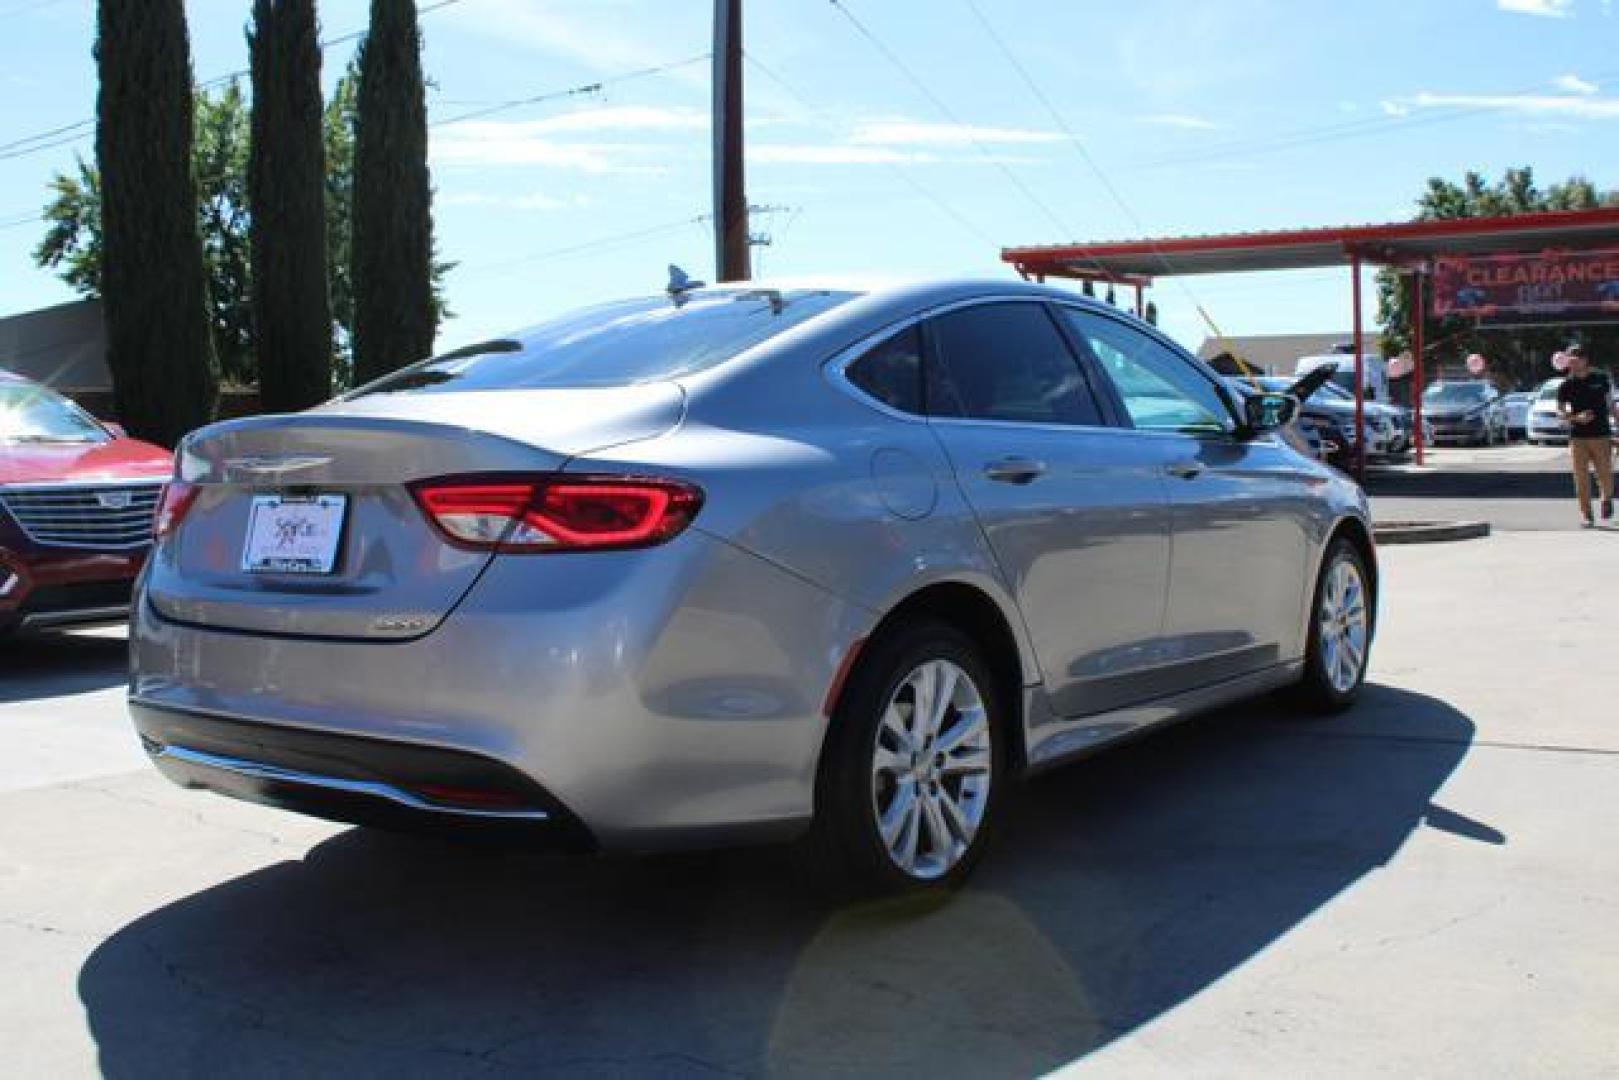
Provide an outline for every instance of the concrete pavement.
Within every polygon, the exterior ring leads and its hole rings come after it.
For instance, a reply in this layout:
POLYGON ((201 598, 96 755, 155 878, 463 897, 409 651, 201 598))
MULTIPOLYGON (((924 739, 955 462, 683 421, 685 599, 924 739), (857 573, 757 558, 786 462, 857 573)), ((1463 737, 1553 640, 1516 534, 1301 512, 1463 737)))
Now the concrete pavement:
POLYGON ((1070 1067, 1084 1075, 1443 1076, 1619 1076, 1619 721, 1612 618, 1619 591, 1571 584, 1614 580, 1619 534, 1505 531, 1485 541, 1385 550, 1385 615, 1367 698, 1352 714, 1326 722, 1300 718, 1273 700, 1234 709, 1041 778, 1017 797, 1005 831, 969 889, 950 902, 830 909, 805 897, 778 851, 606 860, 514 855, 369 834, 172 788, 143 766, 120 709, 122 655, 115 639, 44 642, 0 655, 0 937, 0 1044, 15 1075, 172 1075, 1023 1076, 1070 1067))

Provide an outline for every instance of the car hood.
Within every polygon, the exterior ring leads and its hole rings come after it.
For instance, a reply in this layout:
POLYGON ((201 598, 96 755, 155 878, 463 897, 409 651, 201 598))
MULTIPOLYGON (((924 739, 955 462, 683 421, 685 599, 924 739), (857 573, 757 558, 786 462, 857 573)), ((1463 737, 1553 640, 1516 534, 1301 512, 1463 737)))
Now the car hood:
POLYGON ((0 484, 12 484, 72 481, 163 479, 169 477, 172 467, 172 456, 161 448, 132 439, 118 438, 102 444, 0 444, 0 484))

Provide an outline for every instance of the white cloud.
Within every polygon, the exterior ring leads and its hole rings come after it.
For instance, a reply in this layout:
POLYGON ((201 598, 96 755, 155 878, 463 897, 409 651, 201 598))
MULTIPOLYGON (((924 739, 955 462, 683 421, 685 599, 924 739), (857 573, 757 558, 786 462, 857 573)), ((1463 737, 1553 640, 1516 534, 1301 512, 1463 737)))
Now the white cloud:
POLYGON ((1596 95, 1601 88, 1596 84, 1581 78, 1577 75, 1571 73, 1560 76, 1553 80, 1553 84, 1556 88, 1568 93, 1584 95, 1596 95))
POLYGON ((855 145, 916 146, 997 145, 1054 143, 1064 141, 1068 136, 1048 130, 979 126, 949 123, 935 123, 897 119, 866 121, 856 125, 848 140, 855 145))
POLYGON ((647 148, 633 145, 560 142, 528 134, 506 130, 507 125, 470 123, 447 129, 435 135, 430 146, 430 156, 435 165, 459 166, 464 165, 492 166, 519 165, 564 169, 593 174, 624 173, 650 174, 665 171, 660 167, 626 160, 645 153, 647 148))
POLYGON ((472 191, 441 194, 435 198, 436 203, 453 206, 472 206, 537 211, 550 211, 581 208, 593 205, 594 201, 591 197, 580 193, 562 196, 553 195, 543 192, 534 192, 512 195, 472 191))
MULTIPOLYGON (((589 108, 533 120, 499 122, 511 130, 531 135, 611 131, 708 131, 709 117, 707 111, 686 107, 637 106, 611 106, 599 108, 589 108)), ((474 126, 475 122, 448 126, 448 130, 474 126)))
POLYGON ((1412 96, 1383 102, 1383 108, 1391 115, 1403 115, 1414 110, 1449 108, 1497 110, 1522 115, 1542 117, 1553 116, 1571 119, 1594 120, 1619 119, 1619 99, 1584 95, 1551 95, 1517 94, 1495 95, 1451 94, 1423 92, 1412 96))
POLYGON ((614 133, 675 134, 684 136, 707 131, 709 119, 704 111, 688 107, 619 106, 587 109, 530 120, 467 120, 433 130, 431 149, 435 162, 450 165, 527 165, 567 169, 591 173, 657 173, 665 170, 638 160, 667 150, 667 142, 628 143, 571 141, 568 136, 614 133))
POLYGON ((835 144, 767 144, 753 143, 747 149, 748 161, 764 164, 852 165, 859 164, 910 164, 931 162, 937 160, 930 154, 902 151, 886 146, 835 144))
POLYGON ((1144 116, 1137 118, 1143 123, 1186 130, 1208 131, 1219 130, 1221 125, 1213 121, 1197 116, 1182 114, 1163 113, 1144 116))
MULTIPOLYGON (((561 5, 538 3, 533 0, 481 0, 477 3, 457 4, 443 13, 442 22, 507 43, 525 46, 546 54, 563 57, 596 71, 610 74, 656 66, 675 56, 699 53, 708 43, 690 42, 684 51, 678 43, 646 41, 622 31, 638 25, 630 5, 597 0, 565 10, 561 5)), ((707 72, 700 64, 670 72, 670 77, 695 85, 707 85, 707 72)))
POLYGON ((1572 14, 1573 0, 1497 0, 1497 6, 1501 11, 1553 18, 1566 18, 1572 14))

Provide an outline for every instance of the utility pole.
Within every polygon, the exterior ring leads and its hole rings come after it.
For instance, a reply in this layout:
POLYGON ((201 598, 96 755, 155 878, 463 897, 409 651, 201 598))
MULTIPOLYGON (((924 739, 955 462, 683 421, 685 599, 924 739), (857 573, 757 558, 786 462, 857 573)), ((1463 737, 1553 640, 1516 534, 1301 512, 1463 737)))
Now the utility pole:
POLYGON ((741 0, 715 0, 713 63, 713 120, 714 214, 716 249, 716 282, 745 281, 751 278, 747 203, 744 188, 742 52, 741 0))

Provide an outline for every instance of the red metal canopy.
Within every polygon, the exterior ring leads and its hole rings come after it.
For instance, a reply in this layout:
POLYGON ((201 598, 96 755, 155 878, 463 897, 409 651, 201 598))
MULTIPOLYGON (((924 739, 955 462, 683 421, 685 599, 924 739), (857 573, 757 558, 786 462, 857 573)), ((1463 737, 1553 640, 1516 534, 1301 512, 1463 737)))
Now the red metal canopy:
MULTIPOLYGON (((1002 258, 1026 278, 1041 280, 1058 277, 1104 281, 1135 286, 1137 314, 1142 314, 1142 291, 1156 276, 1298 269, 1343 265, 1350 267, 1356 380, 1356 433, 1364 432, 1364 336, 1362 326, 1361 265, 1368 263, 1396 266, 1409 271, 1413 314, 1424 310, 1424 283, 1434 258, 1573 250, 1619 245, 1619 206, 1599 209, 1310 229, 1208 235, 1003 249, 1002 258)), ((1425 457, 1420 400, 1424 377, 1423 319, 1413 317, 1415 439, 1418 463, 1425 457)), ((1357 433, 1356 472, 1365 470, 1365 442, 1357 433)))
POLYGON ((1143 284, 1159 276, 1309 268, 1349 264, 1352 260, 1418 268, 1440 255, 1477 255, 1619 245, 1619 207, 1590 210, 1545 212, 1498 217, 1456 219, 1324 228, 1143 239, 1114 242, 1004 248, 1001 258, 1029 278, 1063 277, 1143 284))

